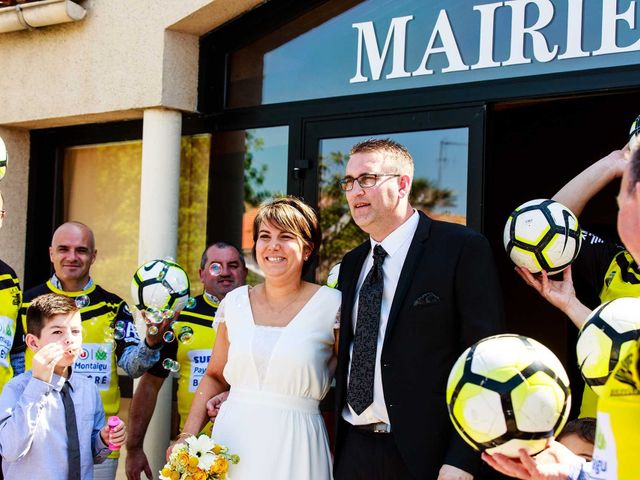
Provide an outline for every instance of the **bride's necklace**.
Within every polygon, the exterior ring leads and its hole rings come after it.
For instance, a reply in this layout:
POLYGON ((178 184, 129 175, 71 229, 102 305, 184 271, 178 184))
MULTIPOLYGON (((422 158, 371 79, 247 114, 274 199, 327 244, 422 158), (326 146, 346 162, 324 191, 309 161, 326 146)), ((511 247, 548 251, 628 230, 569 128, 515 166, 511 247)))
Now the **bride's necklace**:
POLYGON ((289 302, 283 307, 279 309, 274 308, 269 301, 266 293, 266 289, 264 289, 264 295, 265 301, 270 310, 275 314, 279 315, 289 308, 292 305, 300 298, 304 289, 304 285, 302 285, 299 290, 298 294, 289 302))

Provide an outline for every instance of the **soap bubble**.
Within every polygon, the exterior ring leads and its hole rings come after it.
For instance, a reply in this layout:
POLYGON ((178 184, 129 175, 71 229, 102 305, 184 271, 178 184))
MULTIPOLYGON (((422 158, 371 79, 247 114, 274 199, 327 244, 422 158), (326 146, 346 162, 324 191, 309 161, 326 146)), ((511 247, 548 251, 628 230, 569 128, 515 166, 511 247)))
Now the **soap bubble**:
POLYGON ((124 330, 126 325, 124 320, 119 320, 115 322, 115 329, 122 330, 124 330))
POLYGON ((209 270, 210 274, 214 276, 218 276, 221 274, 222 270, 222 266, 219 262, 214 262, 210 264, 209 270))
POLYGON ((193 297, 189 297, 185 306, 186 309, 192 309, 196 306, 197 302, 195 298, 193 297))
POLYGON ((124 339, 125 335, 124 330, 120 329, 116 329, 115 331, 114 329, 113 338, 116 340, 120 340, 124 339))
POLYGON ((185 345, 187 345, 191 343, 193 339, 193 335, 194 333, 192 328, 188 326, 183 326, 180 330, 178 336, 178 340, 185 345))
POLYGON ((150 308, 145 311, 145 319, 147 324, 149 325, 158 324, 162 322, 163 320, 163 312, 155 309, 150 308))
POLYGON ((178 372, 180 369, 180 363, 169 358, 167 358, 162 361, 163 368, 172 372, 178 372))
POLYGON ((168 310, 164 310, 162 313, 163 319, 169 319, 174 317, 175 313, 173 310, 169 309, 168 310))
POLYGON ((158 328, 154 325, 150 325, 147 330, 150 335, 156 335, 158 332, 158 328))
POLYGON ((86 307, 90 304, 90 300, 88 296, 86 295, 81 295, 77 297, 76 296, 75 301, 76 307, 79 309, 86 307))
POLYGON ((173 332, 171 331, 166 331, 163 336, 163 339, 166 343, 170 343, 174 341, 175 340, 175 336, 173 332))

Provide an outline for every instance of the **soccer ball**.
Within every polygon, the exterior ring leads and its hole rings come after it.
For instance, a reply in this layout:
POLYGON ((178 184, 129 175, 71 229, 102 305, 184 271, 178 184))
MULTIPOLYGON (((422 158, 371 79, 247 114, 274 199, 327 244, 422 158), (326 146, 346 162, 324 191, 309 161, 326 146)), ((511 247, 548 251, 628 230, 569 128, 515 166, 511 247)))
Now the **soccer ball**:
POLYGON ((465 441, 477 450, 503 454, 515 458, 520 447, 533 455, 543 450, 549 438, 558 434, 566 422, 570 408, 570 393, 568 377, 559 359, 546 347, 533 339, 513 334, 503 334, 486 338, 467 349, 458 359, 451 370, 447 384, 446 399, 450 417, 456 429, 465 441))
POLYGON ((639 137, 638 135, 640 132, 640 115, 634 121, 631 126, 629 133, 629 147, 631 151, 636 150, 640 145, 638 141, 639 137))
POLYGON ((576 217, 568 208, 553 200, 537 199, 525 203, 516 208, 507 221, 503 233, 503 238, 505 249, 514 263, 534 273, 544 270, 549 273, 557 273, 569 266, 578 255, 581 244, 581 231, 576 217))
POLYGON ((340 262, 332 267, 327 277, 326 284, 327 286, 331 288, 337 288, 340 266, 340 262))
POLYGON ((152 309, 162 311, 171 310, 175 312, 180 311, 186 306, 190 293, 190 284, 188 276, 181 266, 171 260, 152 260, 139 267, 133 277, 131 285, 131 293, 137 308, 142 311, 152 309))
POLYGON ((8 160, 8 155, 4 141, 0 137, 0 181, 5 176, 7 168, 8 160))
POLYGON ((623 297, 604 303, 593 311, 580 331, 576 347, 578 363, 585 381, 599 396, 602 392, 603 387, 620 358, 624 357, 635 340, 640 339, 640 298, 623 297))

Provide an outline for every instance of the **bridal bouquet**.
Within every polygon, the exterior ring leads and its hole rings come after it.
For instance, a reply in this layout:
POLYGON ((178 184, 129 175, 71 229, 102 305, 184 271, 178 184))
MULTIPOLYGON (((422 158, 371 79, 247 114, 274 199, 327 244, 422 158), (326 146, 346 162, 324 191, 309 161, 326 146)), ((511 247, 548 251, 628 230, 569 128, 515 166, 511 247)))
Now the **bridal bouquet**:
POLYGON ((193 436, 186 439, 186 444, 179 444, 174 447, 167 463, 160 472, 160 480, 226 480, 230 462, 236 465, 239 461, 238 455, 230 454, 227 447, 217 444, 208 435, 202 434, 197 437, 193 436))

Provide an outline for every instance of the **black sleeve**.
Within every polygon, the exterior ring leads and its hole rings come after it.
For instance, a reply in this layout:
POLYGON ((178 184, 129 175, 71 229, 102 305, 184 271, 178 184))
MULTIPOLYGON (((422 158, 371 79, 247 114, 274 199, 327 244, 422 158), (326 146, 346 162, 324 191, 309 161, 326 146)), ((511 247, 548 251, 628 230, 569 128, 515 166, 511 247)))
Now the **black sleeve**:
POLYGON ((592 309, 600 304, 599 295, 603 286, 606 273, 615 255, 624 249, 621 244, 604 240, 598 236, 588 231, 583 230, 582 235, 583 237, 579 255, 572 265, 572 274, 577 296, 587 307, 592 309))
POLYGON ((177 344, 178 340, 177 339, 172 342, 168 343, 164 342, 160 352, 160 358, 147 372, 159 378, 168 378, 170 371, 163 367, 163 361, 168 358, 175 361, 177 356, 177 344))
POLYGON ((26 350, 25 337, 24 339, 25 333, 23 326, 22 319, 23 309, 21 308, 17 319, 16 320, 16 329, 10 354, 23 352, 26 350))
POLYGON ((122 321, 124 326, 122 330, 124 336, 116 338, 116 358, 119 360, 124 350, 131 345, 136 345, 141 341, 137 331, 133 317, 127 304, 122 300, 116 297, 119 301, 115 318, 112 327, 114 327, 116 323, 122 321))

